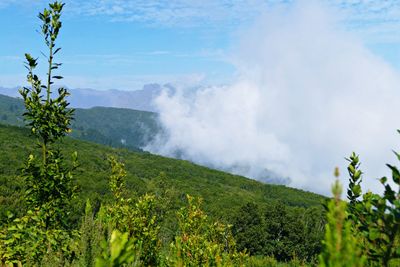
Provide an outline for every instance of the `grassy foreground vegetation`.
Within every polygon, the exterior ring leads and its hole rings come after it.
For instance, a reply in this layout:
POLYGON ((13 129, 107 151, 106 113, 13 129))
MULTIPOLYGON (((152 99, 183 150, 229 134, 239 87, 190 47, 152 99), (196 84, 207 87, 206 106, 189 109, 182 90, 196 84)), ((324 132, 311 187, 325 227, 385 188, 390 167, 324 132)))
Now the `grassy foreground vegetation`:
POLYGON ((52 91, 53 80, 63 78, 52 73, 61 65, 54 62, 54 57, 60 49, 55 44, 61 25, 60 17, 64 4, 55 2, 38 15, 42 22, 41 30, 48 50, 48 71, 44 84, 35 73, 38 60, 26 53, 27 79, 31 86, 21 89, 28 129, 0 125, 1 156, 0 243, 0 266, 243 266, 300 266, 309 265, 332 266, 400 266, 400 204, 399 191, 400 173, 396 166, 388 165, 392 172, 391 183, 385 176, 380 180, 384 188, 383 195, 361 192, 362 174, 358 157, 353 153, 349 158, 350 185, 347 191, 348 203, 340 200, 341 186, 337 180, 332 188, 334 198, 325 203, 327 217, 319 204, 323 197, 298 190, 262 184, 258 182, 197 166, 188 162, 169 159, 144 153, 136 153, 66 138, 75 111, 68 108, 68 90, 58 87, 57 94, 52 91), (17 172, 15 166, 21 166, 17 172))

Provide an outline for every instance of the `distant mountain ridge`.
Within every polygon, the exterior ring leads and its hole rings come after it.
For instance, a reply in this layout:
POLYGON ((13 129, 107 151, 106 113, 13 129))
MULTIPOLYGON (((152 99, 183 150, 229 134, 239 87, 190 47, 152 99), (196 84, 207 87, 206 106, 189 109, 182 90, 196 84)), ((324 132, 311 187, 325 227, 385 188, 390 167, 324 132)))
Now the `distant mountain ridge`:
MULTIPOLYGON (((69 102, 71 103, 71 107, 78 108, 82 108, 86 109, 96 107, 103 107, 126 108, 144 111, 156 112, 156 108, 153 104, 153 100, 160 94, 163 86, 159 84, 154 83, 144 85, 142 89, 129 91, 119 90, 114 89, 108 90, 84 89, 71 89, 71 95, 69 98, 69 102)), ((18 91, 19 87, 9 88, 0 87, 0 94, 12 97, 21 97, 18 91)), ((172 86, 167 84, 165 87, 173 88, 172 86)))

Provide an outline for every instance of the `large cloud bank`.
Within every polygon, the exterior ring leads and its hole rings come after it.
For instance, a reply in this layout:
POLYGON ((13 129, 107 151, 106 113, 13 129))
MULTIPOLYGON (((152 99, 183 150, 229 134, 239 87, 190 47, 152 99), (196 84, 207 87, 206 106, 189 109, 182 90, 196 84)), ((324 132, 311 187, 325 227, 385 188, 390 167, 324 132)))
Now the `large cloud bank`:
POLYGON ((165 155, 175 155, 179 153, 183 158, 258 179, 268 177, 290 177, 289 185, 329 195, 333 168, 339 166, 342 172, 342 181, 346 180, 344 157, 355 151, 361 155, 367 188, 374 190, 379 187, 376 178, 388 174, 383 163, 394 161, 390 149, 398 147, 400 138, 395 131, 399 124, 400 79, 398 73, 388 64, 368 50, 361 41, 342 29, 330 12, 318 5, 297 5, 286 10, 273 10, 265 14, 250 28, 240 34, 240 42, 233 51, 231 59, 237 70, 237 78, 231 85, 187 90, 181 87, 172 93, 166 90, 155 101, 160 113, 160 120, 167 133, 161 141, 147 148, 151 151, 165 155))

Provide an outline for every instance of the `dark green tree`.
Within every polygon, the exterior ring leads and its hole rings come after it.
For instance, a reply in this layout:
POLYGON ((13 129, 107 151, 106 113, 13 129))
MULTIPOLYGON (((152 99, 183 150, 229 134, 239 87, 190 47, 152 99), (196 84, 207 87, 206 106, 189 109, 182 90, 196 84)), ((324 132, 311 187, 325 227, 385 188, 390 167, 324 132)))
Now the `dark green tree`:
POLYGON ((295 257, 299 257, 303 256, 303 245, 305 240, 304 235, 304 225, 301 220, 300 214, 296 214, 295 210, 288 209, 284 204, 278 203, 269 207, 268 208, 265 213, 265 231, 267 234, 267 241, 264 249, 266 255, 273 255, 278 261, 288 261, 295 257))
POLYGON ((322 248, 322 242, 321 242, 324 238, 324 234, 326 221, 325 216, 326 218, 325 210, 321 207, 311 207, 303 211, 300 210, 297 215, 304 226, 303 228, 304 232, 301 242, 303 248, 302 255, 298 255, 298 257, 308 262, 312 263, 317 261, 318 256, 321 252, 322 248))
POLYGON ((261 214, 259 206, 253 203, 248 203, 241 207, 239 211, 234 220, 232 232, 233 232, 237 245, 238 250, 241 251, 246 250, 251 255, 258 255, 263 254, 263 250, 267 241, 267 238, 265 228, 265 222, 264 218, 261 214))
POLYGON ((233 233, 239 250, 246 250, 252 255, 272 256, 279 261, 290 261, 294 259, 310 262, 315 262, 317 257, 321 250, 321 239, 323 239, 324 227, 323 213, 321 208, 310 208, 306 209, 302 208, 289 207, 281 203, 271 203, 260 209, 256 204, 248 203, 242 207, 236 215, 233 221, 233 233))

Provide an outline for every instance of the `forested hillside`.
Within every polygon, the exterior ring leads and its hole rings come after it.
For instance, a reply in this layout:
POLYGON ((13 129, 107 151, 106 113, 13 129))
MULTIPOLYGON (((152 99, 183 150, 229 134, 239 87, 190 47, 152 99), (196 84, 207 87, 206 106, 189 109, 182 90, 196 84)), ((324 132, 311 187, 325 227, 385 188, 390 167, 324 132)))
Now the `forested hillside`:
MULTIPOLYGON (((239 176, 229 174, 193 164, 187 161, 179 160, 153 155, 149 153, 134 152, 124 149, 116 149, 92 143, 67 138, 59 145, 66 156, 76 150, 79 154, 79 166, 76 177, 81 189, 79 200, 81 207, 88 197, 94 200, 99 199, 106 199, 111 196, 107 186, 109 168, 106 158, 111 155, 116 155, 125 163, 127 172, 127 187, 131 195, 136 194, 142 194, 148 191, 156 190, 154 183, 162 181, 169 187, 173 187, 181 195, 189 194, 203 198, 206 210, 216 217, 229 218, 233 210, 238 210, 243 203, 254 202, 261 206, 273 202, 280 202, 290 206, 303 207, 320 206, 325 197, 316 194, 279 185, 270 185, 239 176)), ((36 145, 33 139, 29 137, 29 131, 23 128, 0 125, 0 146, 2 150, 0 157, 0 167, 2 206, 1 211, 18 209, 17 201, 24 186, 22 181, 18 178, 19 171, 29 151, 34 151, 36 145)))
MULTIPOLYGON (((77 139, 90 141, 115 147, 124 147, 135 150, 140 150, 140 148, 151 142, 156 135, 161 132, 161 127, 158 125, 157 114, 151 112, 128 109, 103 107, 96 107, 88 109, 76 109, 74 119, 71 126, 73 130, 70 136, 77 139)), ((21 99, 11 97, 0 94, 0 123, 21 126, 25 125, 23 117, 25 110, 23 103, 21 99)))

